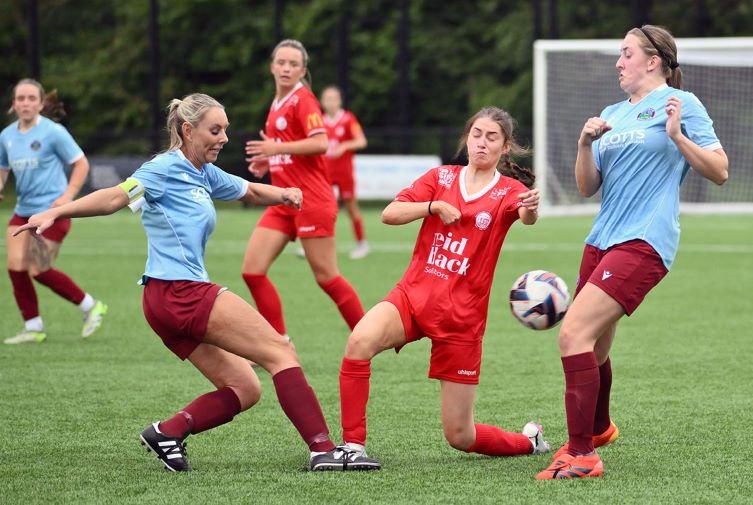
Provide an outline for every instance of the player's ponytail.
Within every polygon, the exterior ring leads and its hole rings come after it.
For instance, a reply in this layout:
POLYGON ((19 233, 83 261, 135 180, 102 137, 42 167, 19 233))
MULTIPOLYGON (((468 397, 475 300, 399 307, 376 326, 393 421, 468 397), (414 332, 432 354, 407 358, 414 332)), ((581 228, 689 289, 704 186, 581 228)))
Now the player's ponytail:
POLYGON ((46 94, 42 100, 43 106, 41 113, 44 116, 56 122, 60 122, 66 115, 63 102, 59 100, 57 89, 54 89, 46 94))
POLYGON ((309 57, 306 48, 300 41, 293 39, 286 39, 281 41, 276 45, 271 54, 271 57, 273 61, 279 48, 287 47, 295 49, 301 53, 303 66, 306 70, 304 77, 300 81, 311 90, 313 85, 313 79, 309 67, 309 57))
POLYGON ((515 122, 508 112, 498 107, 485 107, 480 110, 467 121, 458 145, 458 150, 456 154, 458 156, 465 151, 469 134, 474 123, 480 118, 488 118, 499 125, 509 150, 500 161, 496 169, 503 175, 518 180, 528 188, 532 188, 535 182, 535 176, 533 172, 530 168, 522 167, 512 161, 512 157, 530 156, 531 150, 522 146, 516 141, 514 134, 515 122))
POLYGON ((664 27, 653 25, 643 25, 642 27, 631 29, 628 33, 638 38, 641 42, 641 46, 645 54, 649 56, 658 56, 662 63, 662 72, 668 85, 678 89, 682 89, 682 73, 677 56, 677 49, 675 41, 671 33, 664 27))
POLYGON ((535 176, 532 170, 527 167, 522 167, 512 161, 509 155, 505 155, 498 168, 498 171, 503 175, 516 179, 530 189, 534 186, 535 180, 535 176))
POLYGON ((224 106, 215 99, 208 95, 200 93, 194 93, 179 99, 176 98, 171 100, 167 108, 167 117, 166 126, 169 136, 169 144, 168 151, 174 151, 179 149, 183 146, 184 140, 182 134, 182 124, 188 123, 195 128, 201 120, 208 109, 214 107, 224 109, 224 106))

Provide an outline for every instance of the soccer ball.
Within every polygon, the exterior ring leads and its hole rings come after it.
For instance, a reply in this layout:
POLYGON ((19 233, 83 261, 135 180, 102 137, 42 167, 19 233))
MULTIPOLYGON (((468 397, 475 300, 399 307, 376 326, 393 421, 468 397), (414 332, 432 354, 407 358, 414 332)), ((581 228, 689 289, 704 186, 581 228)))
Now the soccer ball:
POLYGON ((570 297, 567 285, 560 277, 553 273, 543 270, 534 270, 521 275, 514 283, 510 292, 509 302, 512 313, 521 324, 536 330, 542 330, 554 327, 562 320, 570 304, 570 297))

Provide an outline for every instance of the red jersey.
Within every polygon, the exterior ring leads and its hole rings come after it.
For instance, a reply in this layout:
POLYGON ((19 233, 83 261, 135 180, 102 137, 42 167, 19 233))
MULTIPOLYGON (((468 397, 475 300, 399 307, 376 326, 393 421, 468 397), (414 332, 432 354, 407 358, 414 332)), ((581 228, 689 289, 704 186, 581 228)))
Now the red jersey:
POLYGON ((325 159, 327 166, 328 174, 337 174, 352 175, 353 163, 354 151, 348 150, 339 157, 335 158, 330 155, 337 146, 344 142, 352 140, 361 133, 362 129, 360 124, 354 114, 347 110, 341 109, 335 117, 324 116, 324 123, 327 133, 329 141, 329 148, 325 155, 325 159))
POLYGON ((426 217, 420 229, 410 264, 398 284, 407 293, 414 318, 427 336, 445 338, 449 341, 481 341, 485 330, 491 286, 497 262, 505 236, 510 227, 519 217, 518 210, 522 203, 517 195, 528 190, 520 181, 495 173, 494 180, 477 193, 470 195, 466 191, 464 178, 467 168, 460 166, 441 166, 430 170, 397 195, 396 201, 418 202, 443 200, 461 211, 461 220, 453 225, 445 225, 437 215, 426 217))
MULTIPOLYGON (((272 103, 265 124, 266 135, 277 142, 286 142, 302 140, 319 133, 326 133, 318 101, 308 88, 299 83, 287 96, 272 103)), ((327 177, 323 155, 299 155, 281 154, 270 157, 270 171, 272 184, 279 187, 299 187, 304 195, 303 204, 304 208, 325 204, 336 205, 335 198, 327 177)))

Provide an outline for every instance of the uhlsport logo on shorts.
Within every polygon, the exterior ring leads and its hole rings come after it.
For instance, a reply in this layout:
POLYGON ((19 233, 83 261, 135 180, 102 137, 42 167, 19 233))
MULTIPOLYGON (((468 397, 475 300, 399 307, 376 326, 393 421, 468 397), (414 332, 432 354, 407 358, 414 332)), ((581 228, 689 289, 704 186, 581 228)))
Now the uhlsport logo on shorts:
POLYGON ((305 233, 312 232, 316 230, 316 226, 312 225, 310 226, 302 226, 298 228, 298 232, 301 233, 305 233))
POLYGON ((492 221, 492 217, 490 213, 486 211, 482 211, 475 215, 475 227, 482 231, 488 229, 492 221))
POLYGON ((477 371, 475 370, 470 370, 460 369, 457 371, 458 375, 471 376, 475 376, 477 375, 477 371))
POLYGON ((643 121, 652 119, 655 115, 656 110, 650 107, 649 107, 638 114, 636 119, 640 121, 643 121))

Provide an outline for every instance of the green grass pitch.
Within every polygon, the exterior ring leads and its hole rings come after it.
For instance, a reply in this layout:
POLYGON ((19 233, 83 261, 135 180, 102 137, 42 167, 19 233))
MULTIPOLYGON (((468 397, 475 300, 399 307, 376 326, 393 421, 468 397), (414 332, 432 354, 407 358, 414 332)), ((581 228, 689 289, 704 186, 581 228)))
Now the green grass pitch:
MULTIPOLYGON (((439 414, 439 383, 426 379, 429 346, 426 340, 409 346, 398 356, 388 351, 374 360, 369 413, 369 452, 385 464, 381 473, 316 474, 305 471, 309 453, 278 406, 269 376, 261 371, 264 394, 259 404, 227 425, 188 440, 193 474, 170 474, 138 444, 138 434, 146 424, 169 415, 211 387, 189 364, 178 361, 149 329, 141 313, 141 288, 135 284, 145 263, 146 243, 138 217, 124 211, 110 217, 76 221, 57 265, 111 307, 103 328, 86 342, 80 338, 80 312, 42 287, 37 287, 49 340, 42 345, 0 346, 0 503, 10 503, 473 503, 748 503, 753 495, 751 464, 753 321, 753 246, 749 216, 683 216, 683 241, 674 268, 633 317, 621 323, 613 353, 614 380, 612 414, 622 433, 617 443, 599 451, 605 464, 604 478, 572 482, 536 482, 533 476, 550 462, 549 456, 497 459, 456 452, 443 439, 439 414)), ((476 411, 477 420, 517 431, 531 418, 541 422, 554 449, 566 440, 562 376, 555 331, 534 332, 519 325, 510 315, 505 297, 513 280, 524 271, 541 268, 558 272, 573 289, 582 246, 592 218, 543 218, 535 227, 514 226, 506 240, 493 290, 476 411)), ((316 285, 306 265, 289 247, 270 271, 282 297, 289 328, 308 377, 321 402, 335 441, 339 440, 338 370, 348 331, 332 303, 316 285)), ((374 251, 365 261, 350 261, 346 255, 352 240, 347 218, 342 214, 337 225, 341 271, 356 287, 368 308, 381 299, 399 278, 410 258, 417 226, 387 227, 379 222, 378 209, 366 209, 366 229, 374 251)), ((260 212, 223 207, 206 261, 212 279, 250 299, 238 273, 246 240, 260 212)), ((0 298, 3 307, 0 337, 13 335, 22 327, 6 274, 0 275, 0 298)), ((0 218, 6 223, 12 206, 6 200, 0 208, 0 218)))

